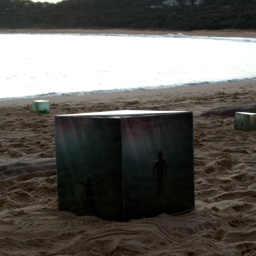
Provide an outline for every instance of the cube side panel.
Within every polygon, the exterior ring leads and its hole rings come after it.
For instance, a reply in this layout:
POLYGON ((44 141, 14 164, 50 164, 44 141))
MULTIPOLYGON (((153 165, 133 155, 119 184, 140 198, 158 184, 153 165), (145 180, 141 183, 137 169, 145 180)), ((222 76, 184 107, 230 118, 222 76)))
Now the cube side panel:
POLYGON ((171 214, 190 210, 194 209, 194 167, 193 144, 193 117, 191 112, 160 116, 132 118, 122 119, 122 126, 123 167, 124 189, 124 205, 125 219, 127 220, 136 218, 151 217, 164 213, 171 214), (157 157, 159 150, 163 153, 160 161, 157 157), (164 166, 167 167, 166 173, 164 166))
POLYGON ((58 198, 59 209, 69 211, 79 215, 91 215, 110 220, 123 220, 122 176, 121 151, 121 144, 120 121, 116 120, 78 117, 55 117, 56 158, 57 168, 58 198))
POLYGON ((249 130, 256 130, 256 114, 254 113, 251 115, 250 116, 249 130))

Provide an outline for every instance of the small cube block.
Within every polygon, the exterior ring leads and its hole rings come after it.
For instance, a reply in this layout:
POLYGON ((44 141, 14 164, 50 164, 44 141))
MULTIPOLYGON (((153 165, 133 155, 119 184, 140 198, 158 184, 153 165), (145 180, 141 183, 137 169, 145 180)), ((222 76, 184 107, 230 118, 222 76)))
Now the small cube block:
POLYGON ((55 116, 55 131, 58 201, 59 210, 69 211, 79 215, 93 215, 107 220, 124 221, 148 217, 153 217, 163 213, 171 214, 189 211, 194 208, 193 121, 192 112, 184 111, 157 111, 121 110, 119 111, 112 111, 55 116))
POLYGON ((50 111, 50 107, 49 100, 34 100, 32 104, 32 108, 33 112, 45 114, 43 113, 49 113, 50 111))
POLYGON ((244 112, 236 112, 235 116, 234 129, 236 130, 240 130, 247 131, 256 130, 256 113, 244 112))

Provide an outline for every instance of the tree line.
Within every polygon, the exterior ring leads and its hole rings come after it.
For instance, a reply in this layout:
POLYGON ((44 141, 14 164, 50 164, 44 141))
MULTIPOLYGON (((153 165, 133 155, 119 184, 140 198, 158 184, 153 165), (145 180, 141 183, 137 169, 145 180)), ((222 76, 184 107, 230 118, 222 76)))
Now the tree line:
POLYGON ((33 2, 29 0, 0 0, 0 28, 34 28, 57 29, 66 28, 105 29, 112 28, 156 30, 175 30, 224 29, 256 29, 256 0, 204 0, 202 4, 196 5, 194 0, 187 1, 183 0, 179 0, 179 6, 168 6, 164 5, 162 0, 64 0, 56 4, 50 3, 33 2))

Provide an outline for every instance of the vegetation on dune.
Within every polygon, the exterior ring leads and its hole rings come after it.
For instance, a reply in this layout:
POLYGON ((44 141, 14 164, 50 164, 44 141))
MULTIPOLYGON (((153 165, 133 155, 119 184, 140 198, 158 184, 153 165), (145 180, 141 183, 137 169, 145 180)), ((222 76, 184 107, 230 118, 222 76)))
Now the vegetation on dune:
POLYGON ((81 28, 102 29, 113 28, 136 29, 165 30, 187 30, 210 29, 256 29, 256 0, 205 0, 201 5, 196 5, 194 0, 187 1, 183 0, 179 0, 179 5, 175 6, 168 6, 161 0, 94 0, 64 0, 56 4, 46 3, 35 3, 28 0, 0 0, 0 28, 45 28, 49 29, 60 28, 81 28))

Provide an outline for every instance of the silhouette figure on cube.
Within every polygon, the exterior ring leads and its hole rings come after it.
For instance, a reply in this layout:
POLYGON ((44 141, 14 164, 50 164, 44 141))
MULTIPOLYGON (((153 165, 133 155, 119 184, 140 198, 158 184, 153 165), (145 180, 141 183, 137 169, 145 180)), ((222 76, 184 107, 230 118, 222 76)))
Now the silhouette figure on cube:
POLYGON ((92 183, 90 177, 89 179, 88 177, 86 182, 78 182, 82 185, 85 186, 85 194, 86 192, 85 196, 87 201, 92 201, 94 200, 93 195, 93 186, 96 185, 100 184, 100 182, 94 183, 92 183))
POLYGON ((167 167, 165 159, 163 159, 163 155, 162 151, 158 151, 157 156, 157 158, 154 163, 153 168, 153 179, 156 180, 157 184, 157 194, 159 195, 163 195, 164 193, 164 181, 167 175, 167 167))

